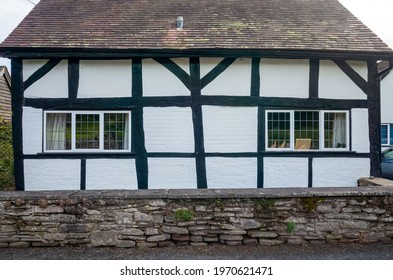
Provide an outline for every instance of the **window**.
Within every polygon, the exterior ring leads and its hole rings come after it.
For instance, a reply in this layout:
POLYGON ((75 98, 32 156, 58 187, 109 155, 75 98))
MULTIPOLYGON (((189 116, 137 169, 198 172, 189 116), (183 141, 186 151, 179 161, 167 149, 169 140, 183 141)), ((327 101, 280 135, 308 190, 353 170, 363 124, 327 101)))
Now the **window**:
POLYGON ((76 151, 85 152, 108 151, 125 151, 130 150, 130 116, 129 112, 45 112, 45 139, 44 143, 45 151, 76 151))
POLYGON ((347 111, 267 111, 266 114, 267 129, 266 138, 267 136, 266 147, 267 150, 343 150, 348 150, 348 131, 349 123, 347 111))
POLYGON ((382 124, 381 127, 381 144, 384 145, 393 145, 393 124, 382 124))

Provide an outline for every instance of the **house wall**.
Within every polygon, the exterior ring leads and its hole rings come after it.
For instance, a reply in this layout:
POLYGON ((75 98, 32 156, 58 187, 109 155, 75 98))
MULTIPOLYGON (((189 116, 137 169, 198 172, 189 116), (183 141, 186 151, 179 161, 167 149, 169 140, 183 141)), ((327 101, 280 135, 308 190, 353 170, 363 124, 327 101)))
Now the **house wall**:
POLYGON ((381 121, 382 123, 393 124, 393 112, 392 108, 393 100, 393 73, 389 73, 381 82, 381 107, 382 105, 381 112, 381 121))
MULTIPOLYGON (((147 188, 151 189, 170 188, 256 188, 356 186, 358 177, 369 175, 370 169, 369 150, 368 112, 365 94, 332 62, 320 61, 318 74, 311 73, 310 60, 237 58, 230 66, 226 58, 201 58, 191 63, 200 63, 199 68, 193 67, 188 58, 175 58, 169 66, 163 59, 127 59, 129 60, 80 60, 77 65, 77 79, 69 78, 70 69, 65 59, 26 90, 23 111, 23 145, 25 172, 25 190, 47 189, 51 180, 55 180, 57 189, 126 189, 147 188), (132 148, 130 152, 77 154, 63 153, 42 153, 43 115, 45 110, 111 110, 113 106, 120 111, 131 111, 131 128, 132 148), (265 110, 305 110, 348 110, 350 142, 349 151, 265 151, 265 110), (184 77, 197 75, 202 79, 218 75, 200 89, 193 79, 180 79, 176 75, 184 77), (310 79, 317 79, 317 96, 310 97, 310 79), (76 99, 68 98, 70 93, 69 84, 76 92, 76 99), (222 73, 216 73, 221 66, 226 66, 222 73), (332 102, 319 101, 318 97, 332 102)), ((24 81, 48 61, 39 60, 26 60, 23 64, 24 81)), ((349 63, 360 75, 365 76, 365 63, 349 63)))
POLYGON ((0 66, 0 116, 0 120, 8 122, 11 121, 11 85, 8 80, 8 77, 6 77, 6 68, 2 68, 0 66))

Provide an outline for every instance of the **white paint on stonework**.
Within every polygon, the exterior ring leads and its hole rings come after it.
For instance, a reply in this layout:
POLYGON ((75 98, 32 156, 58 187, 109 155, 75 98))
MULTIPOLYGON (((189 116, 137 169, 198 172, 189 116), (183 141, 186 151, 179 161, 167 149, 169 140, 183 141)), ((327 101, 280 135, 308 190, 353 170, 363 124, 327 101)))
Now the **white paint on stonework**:
MULTIPOLYGON (((319 98, 340 99, 367 99, 366 94, 344 73, 334 62, 327 60, 320 60, 319 87, 319 98)), ((360 75, 367 81, 367 66, 365 62, 357 62, 347 61, 348 64, 360 75)))
POLYGON ((87 159, 86 162, 86 190, 111 189, 138 189, 136 173, 135 159, 87 159))
POLYGON ((121 97, 131 97, 132 93, 132 60, 80 60, 80 65, 78 98, 88 98, 121 97))
MULTIPOLYGON (((64 98, 68 97, 68 64, 67 60, 62 60, 61 62, 48 72, 48 73, 25 90, 24 95, 27 98, 64 98)), ((49 61, 47 60, 23 60, 23 76, 25 81, 37 70, 49 61)))
POLYGON ((203 118, 205 152, 257 152, 257 107, 233 107, 211 106, 202 106, 203 118))
POLYGON ((143 110, 145 138, 145 145, 148 152, 194 152, 194 142, 193 125, 191 108, 170 107, 160 108, 155 108, 145 107, 143 110))
POLYGON ((42 109, 37 109, 29 107, 23 107, 23 118, 22 122, 23 128, 23 154, 36 154, 42 152, 43 134, 42 127, 43 117, 43 113, 42 109))
MULTIPOLYGON (((223 72, 210 83, 202 89, 202 95, 219 95, 242 96, 250 96, 251 80, 251 59, 245 58, 238 59, 232 64, 223 72)), ((208 69, 212 69, 219 63, 220 59, 212 58, 202 58, 201 61, 201 77, 203 77, 208 69)))
POLYGON ((260 68, 260 95, 270 97, 285 97, 308 98, 309 94, 309 60, 301 60, 295 59, 291 60, 287 59, 261 59, 260 68))
POLYGON ((381 122, 384 123, 392 124, 393 122, 393 111, 392 107, 393 103, 393 73, 390 73, 389 75, 384 78, 381 82, 381 122))
MULTIPOLYGON (((184 84, 171 72, 166 68, 159 63, 151 59, 142 59, 142 73, 143 95, 146 96, 189 96, 190 92, 184 84)), ((188 66, 188 59, 177 59, 173 61, 180 67, 188 73, 190 72, 186 70, 188 66)))
POLYGON ((191 158, 149 158, 148 161, 149 174, 148 181, 148 189, 196 189, 197 187, 196 170, 195 159, 191 158))
POLYGON ((25 183, 25 190, 29 191, 48 190, 80 190, 80 160, 58 159, 28 159, 24 161, 25 183))
POLYGON ((235 158, 213 157, 207 157, 206 160, 206 172, 208 188, 257 188, 257 158, 235 158))
POLYGON ((361 153, 369 153, 369 140, 368 117, 368 109, 352 109, 352 150, 361 153))
POLYGON ((313 187, 357 187, 357 180, 362 177, 368 177, 370 173, 370 160, 366 158, 313 158, 313 187))
POLYGON ((308 158, 280 158, 264 158, 264 188, 273 188, 304 187, 308 187, 308 158))

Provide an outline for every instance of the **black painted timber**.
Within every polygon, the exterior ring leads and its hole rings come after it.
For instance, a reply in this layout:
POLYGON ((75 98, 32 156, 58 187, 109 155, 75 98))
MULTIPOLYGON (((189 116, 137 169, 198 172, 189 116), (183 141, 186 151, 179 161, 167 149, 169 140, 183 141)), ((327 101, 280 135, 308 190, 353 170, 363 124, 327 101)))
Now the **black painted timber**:
POLYGON ((201 79, 200 83, 201 89, 202 89, 210 83, 216 78, 223 72, 231 65, 232 65, 236 58, 224 58, 223 60, 208 73, 201 79))
POLYGON ((86 190, 86 159, 81 159, 81 163, 80 178, 80 190, 86 190))
POLYGON ((73 100, 77 99, 79 84, 79 60, 77 59, 69 59, 68 62, 68 97, 73 100))
POLYGON ((255 97, 259 97, 260 95, 260 63, 261 59, 259 58, 252 58, 251 73, 251 84, 250 95, 255 97))
POLYGON ((313 185, 313 157, 308 157, 308 186, 310 189, 313 185))
POLYGON ((170 59, 168 58, 154 58, 155 62, 156 61, 166 68, 172 73, 190 90, 190 78, 188 74, 183 69, 170 59))
POLYGON ((25 189, 24 174, 23 146, 23 122, 22 124, 23 114, 24 91, 23 76, 23 68, 22 59, 15 58, 11 60, 11 74, 12 78, 11 83, 12 93, 11 97, 12 107, 12 135, 14 162, 14 167, 15 185, 17 191, 22 191, 25 189))
POLYGON ((320 61, 315 59, 311 59, 310 62, 309 82, 309 98, 313 98, 315 99, 319 97, 319 75, 320 65, 320 61))
POLYGON ((51 59, 45 64, 37 70, 28 78, 26 80, 23 84, 25 90, 29 87, 34 83, 43 77, 48 73, 56 66, 61 62, 61 59, 55 58, 56 59, 51 59))
POLYGON ((192 110, 193 128, 194 134, 195 152, 197 179, 197 188, 207 188, 206 165, 205 155, 204 140, 203 122, 201 102, 201 91, 200 68, 200 58, 190 58, 190 81, 192 104, 192 110))
POLYGON ((337 99, 327 99, 291 98, 269 97, 245 96, 199 96, 197 98, 189 96, 150 97, 129 97, 107 98, 79 98, 75 100, 71 100, 66 98, 25 98, 25 105, 28 106, 48 110, 127 110, 144 107, 170 107, 174 106, 181 107, 191 107, 197 101, 199 105, 234 106, 263 106, 272 109, 276 108, 287 109, 304 109, 335 110, 348 110, 354 108, 368 108, 367 100, 337 99))
POLYGON ((368 67, 368 91, 367 95, 368 107, 369 119, 368 123, 369 127, 370 158, 371 167, 370 170, 370 175, 376 177, 381 177, 381 170, 380 166, 381 162, 381 141, 380 132, 381 116, 380 114, 381 110, 380 85, 380 81, 378 76, 377 65, 377 61, 368 61, 367 65, 368 67))
POLYGON ((347 63, 343 60, 333 60, 333 61, 359 88, 366 94, 368 93, 368 83, 347 63))
MULTIPOLYGON (((148 189, 148 169, 147 154, 145 146, 145 139, 143 121, 143 108, 139 107, 132 110, 132 141, 133 145, 135 145, 132 151, 135 151, 136 155, 135 162, 136 160, 136 169, 138 185, 139 189, 148 189)), ((134 99, 138 100, 142 97, 143 93, 142 82, 142 60, 137 58, 132 60, 132 95, 134 99)))

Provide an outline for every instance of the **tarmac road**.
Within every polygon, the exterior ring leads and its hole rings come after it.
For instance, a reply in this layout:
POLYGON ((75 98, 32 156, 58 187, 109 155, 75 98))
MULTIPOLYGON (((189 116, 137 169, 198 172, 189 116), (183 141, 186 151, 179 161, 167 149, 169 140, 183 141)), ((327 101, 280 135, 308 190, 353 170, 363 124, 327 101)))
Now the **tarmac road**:
POLYGON ((372 243, 370 244, 337 244, 315 245, 290 245, 266 246, 238 246, 216 245, 196 247, 192 246, 172 247, 166 247, 145 249, 127 248, 128 249, 106 247, 98 248, 74 247, 28 248, 0 248, 0 260, 214 260, 224 260, 228 259, 239 260, 393 260, 393 243, 372 243))

